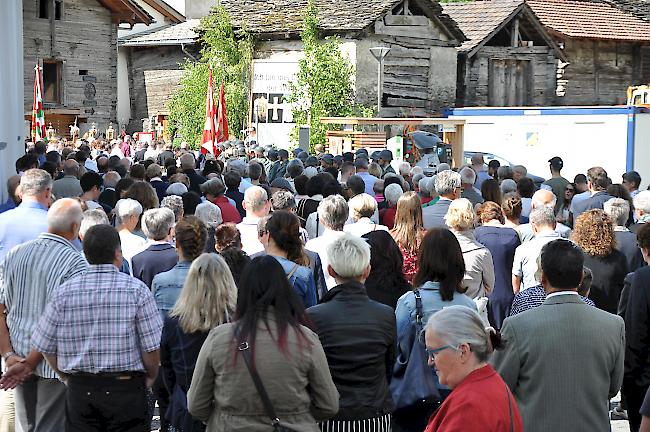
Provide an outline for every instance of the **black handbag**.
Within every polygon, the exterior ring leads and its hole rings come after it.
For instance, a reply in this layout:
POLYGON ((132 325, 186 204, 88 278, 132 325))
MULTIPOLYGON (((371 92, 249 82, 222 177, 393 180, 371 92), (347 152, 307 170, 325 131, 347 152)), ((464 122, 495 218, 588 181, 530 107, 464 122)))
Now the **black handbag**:
POLYGON ((276 414, 275 410, 258 373, 254 370, 252 366, 250 346, 247 341, 239 345, 238 349, 241 353, 259 395, 262 400, 267 415, 271 420, 274 432, 299 432, 286 426, 282 425, 280 420, 276 414))
POLYGON ((428 358, 425 347, 419 339, 423 326, 423 308, 420 292, 417 288, 414 292, 416 304, 416 311, 415 322, 411 324, 409 329, 398 341, 399 352, 393 368, 393 375, 390 385, 390 389, 396 410, 409 407, 423 401, 432 402, 440 402, 440 395, 434 377, 434 372, 428 364, 428 358))

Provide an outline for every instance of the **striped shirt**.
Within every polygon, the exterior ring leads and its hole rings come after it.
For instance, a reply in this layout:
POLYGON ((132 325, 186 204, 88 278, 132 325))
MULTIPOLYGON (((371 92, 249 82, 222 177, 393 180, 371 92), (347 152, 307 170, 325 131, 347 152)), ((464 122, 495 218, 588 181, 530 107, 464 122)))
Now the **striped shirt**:
MULTIPOLYGON (((7 312, 6 319, 13 350, 22 357, 26 357, 32 349, 31 336, 53 293, 62 283, 86 271, 88 264, 70 242, 60 236, 48 233, 43 233, 35 239, 14 248, 7 254, 3 264, 3 275, 0 287, 0 303, 5 305, 7 312)), ((47 362, 43 361, 35 369, 34 374, 46 378, 58 378, 47 362)))
MULTIPOLYGON (((542 285, 537 285, 537 286, 530 288, 524 290, 515 295, 509 316, 513 316, 531 309, 541 306, 544 302, 547 296, 542 285)), ((595 303, 590 299, 580 295, 582 301, 591 306, 595 307, 595 303)))
POLYGON ((145 371, 141 356, 141 352, 151 352, 159 349, 162 327, 162 322, 153 297, 148 287, 140 281, 121 272, 112 264, 100 265, 91 265, 86 273, 61 285, 53 295, 32 336, 32 344, 41 353, 57 356, 58 367, 63 372, 72 374, 81 372, 95 374, 105 372, 145 371))

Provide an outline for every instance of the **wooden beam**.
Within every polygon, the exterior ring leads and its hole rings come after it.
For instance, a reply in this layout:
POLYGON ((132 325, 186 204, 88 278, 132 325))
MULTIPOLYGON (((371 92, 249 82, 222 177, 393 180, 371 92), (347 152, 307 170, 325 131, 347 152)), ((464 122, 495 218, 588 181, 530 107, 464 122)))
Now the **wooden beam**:
POLYGON ((410 118, 370 118, 348 117, 320 117, 320 123, 327 124, 350 125, 435 125, 452 126, 463 125, 467 122, 460 119, 438 118, 434 117, 410 118))
POLYGON ((403 107, 422 108, 426 108, 426 101, 417 99, 413 99, 399 98, 387 97, 387 106, 392 107, 403 107))
POLYGON ((519 33, 519 20, 520 19, 516 18, 513 21, 513 29, 511 35, 511 47, 518 47, 519 45, 519 38, 520 40, 519 33))
POLYGON ((374 30, 377 35, 399 36, 415 38, 439 40, 440 36, 438 29, 433 28, 433 25, 422 26, 396 25, 386 25, 381 19, 375 22, 374 30))
POLYGON ((424 16, 400 15, 395 15, 389 14, 384 17, 384 23, 389 26, 428 26, 430 22, 428 18, 424 16))

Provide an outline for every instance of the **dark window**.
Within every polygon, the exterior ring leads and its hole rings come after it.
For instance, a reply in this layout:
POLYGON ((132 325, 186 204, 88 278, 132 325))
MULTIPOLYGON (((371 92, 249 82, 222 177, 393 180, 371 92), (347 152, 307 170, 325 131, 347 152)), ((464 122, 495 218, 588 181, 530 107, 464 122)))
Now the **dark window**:
POLYGON ((80 69, 79 71, 79 75, 82 76, 84 76, 88 74, 88 70, 84 70, 80 69))
POLYGON ((55 20, 61 20, 63 15, 63 0, 55 0, 55 20))
POLYGON ((63 69, 63 65, 61 61, 53 60, 43 60, 43 102, 51 104, 62 104, 63 96, 63 78, 62 73, 63 69))
POLYGON ((49 6, 51 2, 51 0, 38 0, 38 17, 44 19, 49 19, 49 6))

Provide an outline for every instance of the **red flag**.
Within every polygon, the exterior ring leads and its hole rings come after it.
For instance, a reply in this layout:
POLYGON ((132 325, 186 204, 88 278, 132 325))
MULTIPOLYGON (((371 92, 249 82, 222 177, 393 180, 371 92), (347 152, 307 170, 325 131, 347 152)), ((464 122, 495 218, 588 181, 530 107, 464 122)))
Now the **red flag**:
POLYGON ((35 77, 33 95, 33 106, 31 124, 32 143, 36 143, 37 141, 46 140, 46 130, 44 116, 42 94, 42 80, 40 72, 42 68, 37 64, 35 68, 35 77))
POLYGON ((210 66, 209 73, 209 79, 206 100, 206 117, 200 150, 203 155, 209 152, 216 156, 216 140, 217 136, 216 123, 216 109, 214 101, 212 70, 210 66))
MULTIPOLYGON (((225 97, 224 82, 222 81, 220 88, 219 101, 217 121, 217 126, 216 143, 218 144, 227 141, 229 136, 226 103, 225 97)), ((217 153, 214 154, 217 156, 217 153)))

